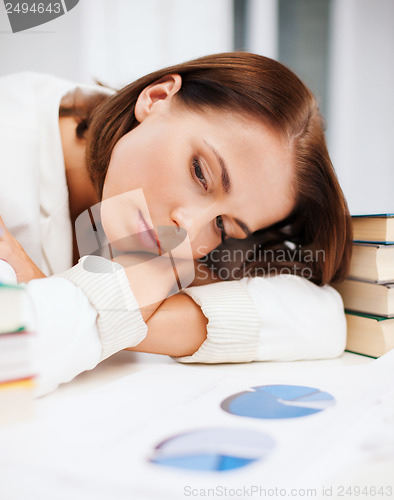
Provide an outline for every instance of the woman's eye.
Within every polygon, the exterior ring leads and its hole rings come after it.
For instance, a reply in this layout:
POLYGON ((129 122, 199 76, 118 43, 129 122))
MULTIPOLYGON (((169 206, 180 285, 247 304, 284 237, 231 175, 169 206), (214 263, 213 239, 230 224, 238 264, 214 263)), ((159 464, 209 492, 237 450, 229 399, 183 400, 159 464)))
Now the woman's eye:
POLYGON ((220 216, 220 215, 216 217, 216 224, 218 228, 222 231, 224 230, 224 224, 222 216, 220 216))
POLYGON ((221 217, 220 215, 216 217, 216 225, 219 230, 220 230, 221 234, 222 243, 223 243, 227 234, 226 233, 222 216, 221 217))
POLYGON ((205 188, 203 189, 207 189, 207 183, 201 168, 198 158, 194 157, 193 158, 193 166, 194 174, 198 180, 202 185, 205 188))

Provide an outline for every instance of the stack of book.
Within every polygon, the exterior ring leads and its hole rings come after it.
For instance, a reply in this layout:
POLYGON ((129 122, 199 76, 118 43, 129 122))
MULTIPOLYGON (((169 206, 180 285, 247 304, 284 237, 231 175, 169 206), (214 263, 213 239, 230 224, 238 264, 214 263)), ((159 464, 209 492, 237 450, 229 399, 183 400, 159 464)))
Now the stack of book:
POLYGON ((374 357, 379 357, 394 348, 394 213, 377 215, 357 216, 352 217, 354 236, 354 243, 349 278, 335 287, 341 294, 345 305, 348 330, 347 350, 374 357))
POLYGON ((27 298, 22 286, 0 283, 0 423, 13 422, 31 415, 33 404, 34 379, 32 367, 31 350, 31 340, 33 333, 27 329, 24 320, 25 313, 24 309, 27 298))

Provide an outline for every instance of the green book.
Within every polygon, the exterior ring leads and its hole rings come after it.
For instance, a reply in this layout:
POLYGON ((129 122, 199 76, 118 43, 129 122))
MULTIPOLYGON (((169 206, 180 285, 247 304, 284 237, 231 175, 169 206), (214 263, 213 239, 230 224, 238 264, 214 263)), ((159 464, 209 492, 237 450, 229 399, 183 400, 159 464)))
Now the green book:
POLYGON ((0 334, 10 333, 24 330, 26 328, 25 321, 25 315, 24 304, 26 300, 26 293, 23 286, 19 285, 11 285, 0 283, 0 334))
POLYGON ((375 357, 379 357, 394 348, 394 318, 391 318, 346 310, 347 332, 347 339, 346 350, 365 355, 375 357))

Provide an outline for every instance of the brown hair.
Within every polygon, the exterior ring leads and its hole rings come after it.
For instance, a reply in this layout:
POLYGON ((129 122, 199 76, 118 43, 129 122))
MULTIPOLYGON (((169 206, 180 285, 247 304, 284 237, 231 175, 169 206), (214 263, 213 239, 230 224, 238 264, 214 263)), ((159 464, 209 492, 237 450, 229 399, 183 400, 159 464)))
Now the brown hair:
MULTIPOLYGON (((323 122, 314 96, 295 74, 279 62, 259 55, 243 52, 233 52, 206 56, 154 72, 137 80, 93 106, 81 119, 83 134, 87 128, 87 167, 100 199, 113 148, 121 137, 138 125, 134 112, 134 107, 139 95, 144 88, 169 74, 181 74, 182 86, 176 96, 179 102, 192 110, 200 110, 208 108, 236 111, 260 119, 283 137, 292 148, 295 172, 296 205, 290 216, 268 228, 257 231, 247 240, 230 240, 216 249, 253 247, 253 251, 240 265, 233 277, 263 275, 285 271, 304 276, 319 285, 342 281, 348 275, 352 244, 351 220, 346 202, 328 154, 324 135, 323 122), (322 258, 315 258, 319 254, 322 258)), ((211 266, 216 267, 208 255, 206 260, 211 266)))

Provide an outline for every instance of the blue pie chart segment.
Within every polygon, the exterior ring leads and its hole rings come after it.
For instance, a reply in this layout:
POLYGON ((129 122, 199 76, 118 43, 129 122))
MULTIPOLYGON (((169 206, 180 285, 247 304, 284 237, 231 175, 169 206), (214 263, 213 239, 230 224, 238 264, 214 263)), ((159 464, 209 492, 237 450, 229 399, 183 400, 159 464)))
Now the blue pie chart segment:
POLYGON ((322 391, 316 388, 293 385, 266 385, 251 388, 250 390, 238 393, 227 398, 221 403, 221 408, 227 412, 235 415, 263 419, 277 419, 294 418, 306 416, 318 413, 335 404, 335 399, 331 394, 322 391))
POLYGON ((152 456, 149 461, 154 464, 181 469, 201 471, 225 471, 243 467, 258 460, 264 460, 275 447, 275 442, 271 437, 261 432, 245 429, 212 428, 214 429, 201 429, 173 436, 157 445, 152 456))

